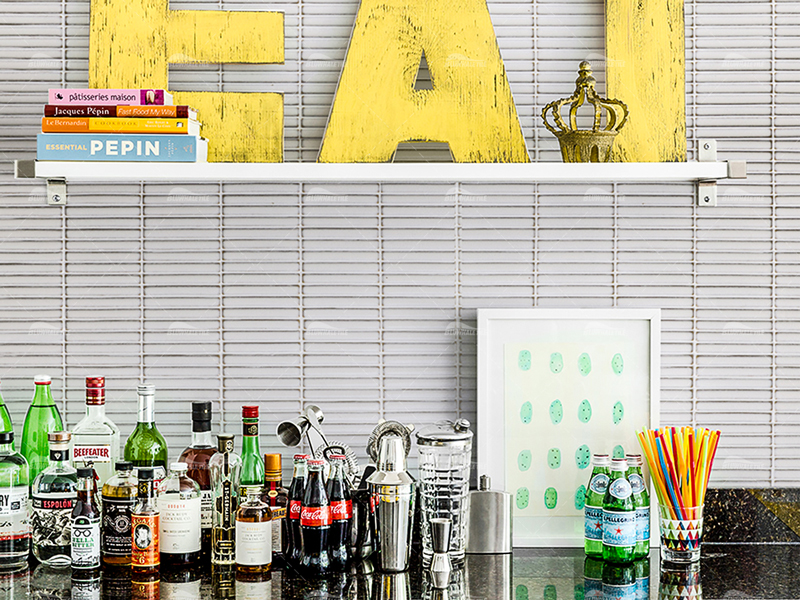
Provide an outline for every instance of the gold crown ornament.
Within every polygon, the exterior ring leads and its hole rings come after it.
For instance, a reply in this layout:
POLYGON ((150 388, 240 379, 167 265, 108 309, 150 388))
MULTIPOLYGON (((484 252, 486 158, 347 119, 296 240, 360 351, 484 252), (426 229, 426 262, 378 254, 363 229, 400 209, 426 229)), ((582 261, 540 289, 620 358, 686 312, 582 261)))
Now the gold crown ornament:
POLYGON ((576 89, 572 96, 549 103, 542 111, 542 117, 545 125, 559 140, 564 162, 609 162, 614 139, 628 119, 628 108, 621 100, 601 98, 595 91, 595 79, 589 62, 584 61, 579 64, 579 76, 576 81, 576 89), (591 104, 595 110, 592 130, 580 130, 577 125, 577 111, 583 104, 591 104), (561 116, 561 108, 568 103, 570 106, 568 113, 569 126, 561 116), (601 129, 603 108, 606 112, 606 125, 601 129), (548 122, 548 110, 555 123, 555 127, 548 122))

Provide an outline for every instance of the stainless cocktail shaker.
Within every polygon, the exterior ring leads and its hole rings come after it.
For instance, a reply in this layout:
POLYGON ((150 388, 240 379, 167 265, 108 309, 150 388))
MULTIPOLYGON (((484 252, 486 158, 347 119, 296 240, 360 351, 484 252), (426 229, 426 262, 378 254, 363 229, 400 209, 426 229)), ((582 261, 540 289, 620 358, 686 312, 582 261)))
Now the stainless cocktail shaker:
POLYGON ((368 479, 373 509, 374 537, 375 549, 378 555, 377 562, 378 568, 382 571, 391 573, 404 571, 408 568, 414 515, 415 479, 406 471, 406 449, 401 435, 387 434, 380 439, 377 461, 377 470, 368 479))

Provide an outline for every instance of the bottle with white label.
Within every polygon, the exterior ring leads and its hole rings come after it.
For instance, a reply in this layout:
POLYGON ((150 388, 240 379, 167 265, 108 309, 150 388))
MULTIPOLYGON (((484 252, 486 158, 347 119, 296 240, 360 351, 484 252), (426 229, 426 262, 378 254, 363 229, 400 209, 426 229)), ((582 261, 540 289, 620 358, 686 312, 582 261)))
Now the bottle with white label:
POLYGON ((635 552, 636 560, 648 556, 650 549, 650 503, 649 494, 642 473, 643 460, 641 455, 635 454, 627 454, 628 470, 626 476, 631 485, 634 505, 636 509, 637 531, 637 542, 635 552))
POLYGON ((593 469, 585 492, 584 513, 584 547, 586 555, 598 558, 602 558, 602 551, 603 503, 609 479, 609 471, 610 459, 607 454, 594 454, 592 458, 593 469))
POLYGON ((612 563, 632 563, 635 555, 636 537, 636 510, 634 504, 631 485, 626 476, 627 462, 625 458, 612 460, 608 487, 605 495, 603 507, 603 560, 612 563))
POLYGON ((120 430, 105 414, 105 381, 103 376, 86 377, 86 415, 75 427, 73 431, 71 455, 74 467, 93 467, 99 478, 97 482, 98 488, 102 488, 105 482, 115 474, 114 464, 120 459, 120 430))
POLYGON ((100 577, 101 555, 101 513, 97 503, 95 491, 95 470, 90 467, 82 467, 77 470, 78 483, 77 488, 77 499, 74 505, 71 517, 71 554, 73 574, 73 579, 96 579, 100 577))
POLYGON ((30 547, 30 534, 28 518, 28 465, 26 459, 13 449, 14 431, 0 432, 0 570, 26 565, 30 547))
POLYGON ((244 497, 239 506, 236 516, 235 545, 235 551, 237 575, 251 575, 271 572, 272 558, 272 516, 270 508, 261 498, 262 486, 241 487, 240 492, 244 497))
POLYGON ((201 545, 201 497, 199 484, 187 476, 188 464, 181 462, 175 462, 170 465, 169 476, 159 484, 158 504, 160 515, 160 541, 161 563, 166 566, 183 566, 196 564, 200 561, 201 545))

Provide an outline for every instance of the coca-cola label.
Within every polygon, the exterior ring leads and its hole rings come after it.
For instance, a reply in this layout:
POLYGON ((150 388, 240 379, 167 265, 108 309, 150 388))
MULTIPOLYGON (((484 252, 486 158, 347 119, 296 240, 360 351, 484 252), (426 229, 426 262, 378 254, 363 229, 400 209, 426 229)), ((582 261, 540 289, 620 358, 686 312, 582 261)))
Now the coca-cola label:
POLYGON ((346 520, 350 520, 352 517, 352 500, 341 500, 339 501, 331 501, 330 506, 331 517, 333 521, 346 520))
POLYGON ((302 510, 301 501, 297 500, 291 500, 289 507, 289 519, 300 519, 302 510))
POLYGON ((110 450, 110 446, 106 445, 96 446, 91 446, 75 445, 73 449, 73 460, 76 461, 80 460, 84 462, 92 461, 93 462, 111 462, 110 450))
POLYGON ((302 527, 323 527, 330 526, 332 521, 330 506, 302 506, 300 519, 302 527))

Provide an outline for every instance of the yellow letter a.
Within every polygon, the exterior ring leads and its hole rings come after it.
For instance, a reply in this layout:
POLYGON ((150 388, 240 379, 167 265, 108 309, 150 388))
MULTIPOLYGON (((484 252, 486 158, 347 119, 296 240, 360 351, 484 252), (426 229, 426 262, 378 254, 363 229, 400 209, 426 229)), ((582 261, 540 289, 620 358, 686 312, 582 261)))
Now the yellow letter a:
POLYGON ((362 0, 319 156, 319 162, 387 162, 400 142, 413 141, 448 142, 456 162, 530 162, 485 0, 362 0), (430 71, 434 89, 414 90, 415 77, 424 50, 430 71))

